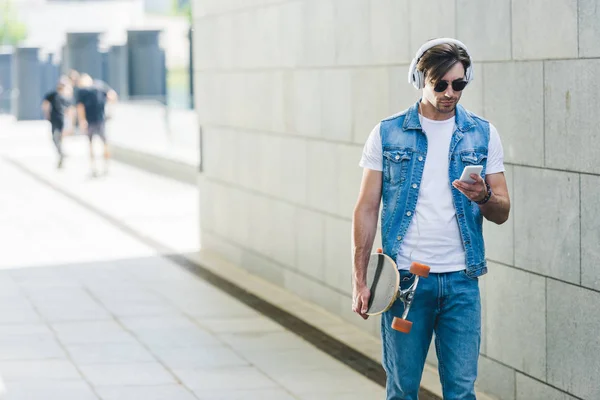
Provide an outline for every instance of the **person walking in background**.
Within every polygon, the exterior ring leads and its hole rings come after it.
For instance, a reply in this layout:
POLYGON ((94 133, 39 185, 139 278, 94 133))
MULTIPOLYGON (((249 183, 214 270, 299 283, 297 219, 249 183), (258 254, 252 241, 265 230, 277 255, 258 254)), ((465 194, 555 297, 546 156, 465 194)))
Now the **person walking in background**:
POLYGON ((71 100, 72 92, 72 88, 67 77, 61 77, 57 85, 55 90, 46 94, 42 102, 42 109, 45 117, 51 124, 51 130, 53 142, 56 148, 59 157, 58 161, 57 168, 62 168, 64 159, 64 153, 62 147, 62 141, 63 135, 69 134, 72 126, 72 119, 74 114, 71 100))
POLYGON ((108 165, 110 156, 105 129, 105 122, 106 118, 105 109, 107 101, 116 101, 117 97, 116 92, 106 85, 95 85, 91 77, 87 74, 82 74, 78 80, 79 85, 76 103, 78 120, 81 132, 87 134, 89 142, 91 169, 91 176, 94 177, 98 175, 96 167, 93 143, 93 137, 97 136, 102 140, 104 148, 103 156, 104 158, 104 174, 108 174, 108 165))

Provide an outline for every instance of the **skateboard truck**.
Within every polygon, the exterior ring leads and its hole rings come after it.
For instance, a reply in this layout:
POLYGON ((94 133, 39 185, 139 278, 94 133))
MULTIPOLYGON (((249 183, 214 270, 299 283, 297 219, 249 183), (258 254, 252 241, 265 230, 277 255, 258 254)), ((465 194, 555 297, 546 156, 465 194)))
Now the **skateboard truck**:
MULTIPOLYGON (((415 280, 407 289, 403 290, 398 285, 398 290, 396 295, 396 299, 400 299, 404 304, 404 310, 401 318, 394 317, 392 324, 392 328, 400 332, 408 334, 411 330, 412 326, 412 322, 407 320, 407 317, 414 298, 416 290, 418 286, 420 278, 427 278, 429 274, 430 268, 429 266, 416 262, 412 262, 409 272, 415 276, 415 280)), ((377 249, 377 253, 383 253, 383 249, 377 249)))

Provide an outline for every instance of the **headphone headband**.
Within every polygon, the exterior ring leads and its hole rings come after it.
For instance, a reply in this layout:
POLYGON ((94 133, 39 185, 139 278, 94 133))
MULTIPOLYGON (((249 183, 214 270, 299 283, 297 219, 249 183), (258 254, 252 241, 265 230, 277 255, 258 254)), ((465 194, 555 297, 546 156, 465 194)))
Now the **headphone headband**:
POLYGON ((471 57, 467 48, 462 42, 452 38, 437 38, 439 39, 434 39, 427 42, 420 47, 410 65, 408 73, 408 81, 418 89, 422 89, 425 85, 425 81, 423 72, 416 69, 418 62, 425 52, 431 48, 441 44, 454 44, 464 49, 471 60, 471 64, 465 72, 465 77, 467 82, 471 82, 474 78, 473 69, 473 65, 471 57))

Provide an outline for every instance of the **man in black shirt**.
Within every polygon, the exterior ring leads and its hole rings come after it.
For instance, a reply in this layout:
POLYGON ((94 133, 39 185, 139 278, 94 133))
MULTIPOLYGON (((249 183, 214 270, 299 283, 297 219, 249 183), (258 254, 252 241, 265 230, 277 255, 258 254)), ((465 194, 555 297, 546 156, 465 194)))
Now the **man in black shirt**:
POLYGON ((42 103, 42 108, 45 118, 50 121, 51 125, 52 138, 58 153, 59 159, 58 164, 58 168, 62 168, 64 156, 62 149, 62 136, 69 133, 67 128, 72 126, 71 121, 73 114, 71 101, 69 100, 71 88, 67 78, 61 78, 58 83, 56 89, 46 94, 42 103))
POLYGON ((107 101, 112 101, 116 100, 116 92, 106 85, 95 85, 91 77, 86 74, 82 74, 79 80, 79 89, 77 97, 77 114, 81 131, 87 133, 90 144, 91 172, 92 176, 97 176, 93 146, 93 137, 97 136, 103 141, 104 147, 104 157, 105 165, 104 173, 108 173, 108 166, 109 154, 105 131, 105 108, 107 101))

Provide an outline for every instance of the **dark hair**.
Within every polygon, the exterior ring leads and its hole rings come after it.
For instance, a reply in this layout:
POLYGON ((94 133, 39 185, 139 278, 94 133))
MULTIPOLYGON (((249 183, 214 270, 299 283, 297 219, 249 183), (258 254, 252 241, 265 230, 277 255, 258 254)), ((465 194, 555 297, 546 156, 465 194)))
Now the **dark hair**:
POLYGON ((471 60, 466 50, 453 43, 445 43, 443 44, 437 45, 429 49, 422 55, 417 64, 417 70, 423 71, 425 76, 425 81, 431 81, 434 85, 439 82, 446 73, 458 62, 462 63, 466 72, 467 68, 471 65, 471 60))

